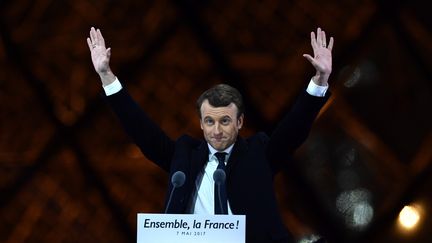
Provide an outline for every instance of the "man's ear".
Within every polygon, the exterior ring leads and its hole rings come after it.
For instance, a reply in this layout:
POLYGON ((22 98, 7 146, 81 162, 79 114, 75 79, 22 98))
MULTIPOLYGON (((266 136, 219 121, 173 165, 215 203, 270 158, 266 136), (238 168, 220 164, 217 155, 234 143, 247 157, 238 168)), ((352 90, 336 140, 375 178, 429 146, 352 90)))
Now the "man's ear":
POLYGON ((203 125, 201 117, 200 116, 199 121, 201 129, 202 131, 203 129, 203 125))
POLYGON ((241 114, 237 121, 238 123, 238 128, 241 129, 243 125, 244 118, 244 114, 241 114))

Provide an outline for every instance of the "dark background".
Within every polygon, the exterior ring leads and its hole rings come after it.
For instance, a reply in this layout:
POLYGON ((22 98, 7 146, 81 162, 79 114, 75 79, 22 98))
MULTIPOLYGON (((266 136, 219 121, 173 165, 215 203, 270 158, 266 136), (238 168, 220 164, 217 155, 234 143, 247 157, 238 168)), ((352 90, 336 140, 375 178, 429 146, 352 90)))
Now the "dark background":
POLYGON ((432 102, 432 21, 430 10, 420 1, 374 1, 370 0, 332 1, 299 0, 289 1, 167 1, 88 1, 84 0, 54 1, 47 0, 21 1, 0 1, 0 242, 134 242, 136 235, 136 213, 141 212, 162 212, 167 175, 143 157, 122 131, 116 119, 104 103, 99 79, 92 66, 86 40, 91 26, 101 28, 107 43, 112 49, 112 69, 150 116, 174 139, 185 132, 198 137, 202 136, 193 104, 201 92, 216 83, 225 82, 238 88, 243 94, 247 104, 244 137, 261 130, 270 131, 315 73, 311 65, 302 57, 302 53, 312 53, 309 34, 319 26, 335 38, 333 73, 331 77, 331 100, 321 113, 308 140, 297 153, 295 162, 289 164, 276 179, 275 185, 282 214, 287 227, 302 243, 322 235, 332 242, 431 242, 432 164, 432 118, 430 106, 432 102), (411 203, 422 209, 420 225, 413 232, 403 232, 397 224, 397 216, 402 207, 411 203))

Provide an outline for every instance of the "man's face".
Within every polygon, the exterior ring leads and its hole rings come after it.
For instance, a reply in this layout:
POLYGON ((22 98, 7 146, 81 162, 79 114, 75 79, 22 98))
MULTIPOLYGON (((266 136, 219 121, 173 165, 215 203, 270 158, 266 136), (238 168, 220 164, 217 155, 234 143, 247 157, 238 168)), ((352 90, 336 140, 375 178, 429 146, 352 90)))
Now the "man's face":
POLYGON ((201 106, 201 116, 200 125, 204 135, 206 141, 216 150, 221 151, 233 144, 236 140, 239 130, 242 126, 243 122, 243 114, 238 119, 237 116, 238 109, 235 104, 231 103, 227 106, 223 107, 214 107, 209 104, 208 100, 204 100, 201 106))

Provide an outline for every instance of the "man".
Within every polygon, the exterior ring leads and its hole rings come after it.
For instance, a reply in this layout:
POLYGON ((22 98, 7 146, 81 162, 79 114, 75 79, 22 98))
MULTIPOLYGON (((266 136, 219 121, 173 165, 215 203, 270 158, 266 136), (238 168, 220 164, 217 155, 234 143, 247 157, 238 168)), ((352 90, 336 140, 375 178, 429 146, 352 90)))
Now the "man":
MULTIPOLYGON (((306 91, 301 94, 293 108, 283 119, 270 137, 262 132, 245 139, 238 135, 244 120, 244 108, 240 93, 235 89, 227 85, 218 85, 204 92, 197 101, 197 109, 205 141, 187 136, 182 136, 176 140, 169 138, 139 107, 128 94, 110 68, 109 64, 111 49, 106 47, 100 30, 90 29, 90 36, 87 40, 94 68, 100 77, 109 103, 115 112, 126 131, 143 152, 145 156, 170 174, 170 178, 177 171, 185 172, 186 178, 184 185, 177 189, 172 198, 168 213, 204 213, 209 214, 222 213, 246 215, 246 238, 248 243, 288 242, 291 238, 284 226, 278 211, 273 185, 273 177, 290 158, 293 153, 304 141, 318 112, 328 99, 326 92, 332 67, 332 57, 333 37, 327 45, 325 32, 318 28, 317 33, 311 32, 311 40, 314 56, 306 54, 302 55, 316 68, 316 74, 312 78, 306 91), (220 193, 216 193, 212 174, 218 169, 224 171, 226 175, 225 183, 220 186, 220 193)), ((168 192, 173 188, 170 184, 168 192)))

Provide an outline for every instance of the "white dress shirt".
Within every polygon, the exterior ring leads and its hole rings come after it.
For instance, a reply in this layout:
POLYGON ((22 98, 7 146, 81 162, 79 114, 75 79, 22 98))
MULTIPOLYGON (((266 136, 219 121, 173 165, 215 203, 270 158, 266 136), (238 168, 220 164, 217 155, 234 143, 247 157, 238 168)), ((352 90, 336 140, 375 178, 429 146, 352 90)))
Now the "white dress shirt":
MULTIPOLYGON (((194 204, 192 200, 192 206, 194 207, 190 208, 190 212, 196 214, 215 214, 214 209, 214 192, 215 184, 213 179, 213 175, 219 163, 215 155, 213 155, 217 152, 224 152, 228 154, 225 160, 225 164, 226 166, 231 153, 234 144, 233 144, 223 151, 218 151, 213 148, 210 144, 207 144, 209 149, 208 161, 204 167, 203 171, 200 172, 195 182, 196 190, 196 199, 194 204)), ((233 214, 230 208, 229 199, 228 200, 228 214, 233 214)))

